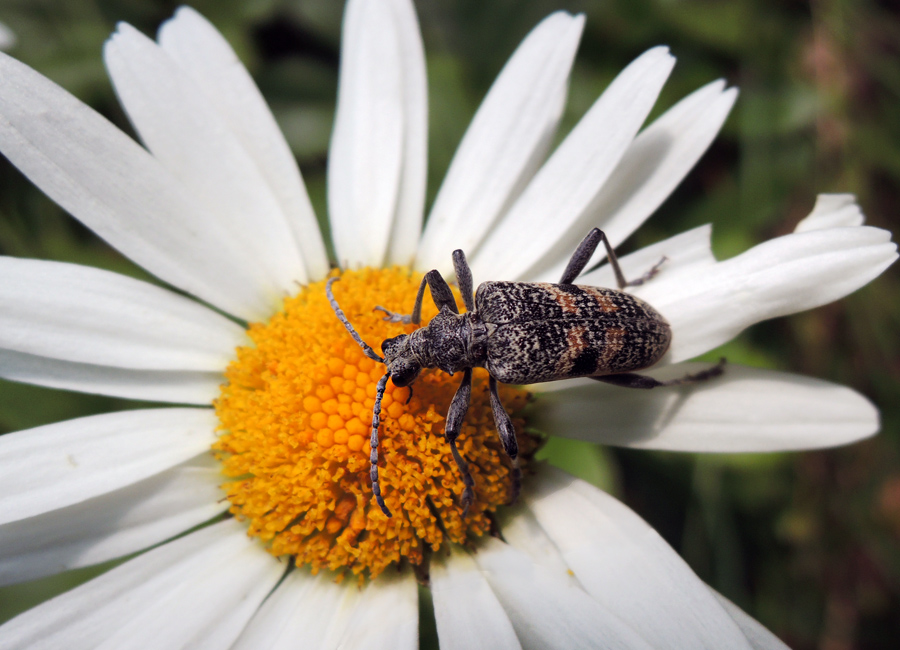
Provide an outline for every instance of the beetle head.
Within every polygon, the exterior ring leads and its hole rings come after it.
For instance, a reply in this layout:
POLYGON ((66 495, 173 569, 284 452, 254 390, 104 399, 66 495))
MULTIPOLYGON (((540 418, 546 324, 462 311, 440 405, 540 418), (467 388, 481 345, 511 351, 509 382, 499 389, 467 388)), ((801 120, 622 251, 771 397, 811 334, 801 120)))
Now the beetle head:
POLYGON ((418 376, 421 370, 421 366, 410 350, 408 335, 403 334, 386 340, 382 344, 382 351, 384 355, 384 362, 393 384, 399 387, 409 386, 418 376))

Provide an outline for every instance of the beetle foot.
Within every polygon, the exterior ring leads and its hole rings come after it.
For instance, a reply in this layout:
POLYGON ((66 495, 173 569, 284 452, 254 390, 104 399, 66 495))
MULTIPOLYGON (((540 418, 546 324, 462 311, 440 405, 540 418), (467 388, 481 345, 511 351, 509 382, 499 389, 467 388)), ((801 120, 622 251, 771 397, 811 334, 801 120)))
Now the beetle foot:
POLYGON ((629 287, 642 285, 655 277, 659 272, 662 265, 669 259, 665 256, 664 256, 643 275, 639 278, 627 282, 626 286, 629 287))
POLYGON ((398 323, 411 324, 411 314, 402 314, 391 311, 381 306, 376 306, 373 311, 382 311, 387 315, 382 319, 385 321, 398 323))

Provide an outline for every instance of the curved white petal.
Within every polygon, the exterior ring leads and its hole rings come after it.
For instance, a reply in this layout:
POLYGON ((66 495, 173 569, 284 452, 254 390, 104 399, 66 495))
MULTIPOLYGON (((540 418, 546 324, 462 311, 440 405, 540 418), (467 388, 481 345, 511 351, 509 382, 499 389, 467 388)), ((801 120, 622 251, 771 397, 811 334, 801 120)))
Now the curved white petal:
POLYGON ((540 478, 524 496, 525 503, 554 542, 579 583, 602 607, 614 613, 634 628, 655 648, 751 649, 743 633, 705 585, 651 527, 623 504, 589 484, 550 467, 542 467, 540 478))
POLYGON ((0 585, 19 582, 98 563, 147 548, 201 524, 227 509, 228 505, 218 485, 224 480, 219 466, 207 453, 171 469, 123 488, 76 504, 22 520, 0 525, 0 585))
POLYGON ((299 646, 327 650, 343 648, 399 650, 418 648, 418 613, 416 584, 412 575, 383 575, 360 588, 354 584, 337 584, 327 571, 311 577, 307 569, 296 569, 285 579, 259 609, 234 646, 232 650, 254 650, 261 648, 276 650, 289 650, 299 646))
POLYGON ((523 552, 496 539, 489 539, 473 556, 511 621, 523 649, 534 650, 585 648, 595 647, 601 638, 604 649, 651 649, 636 631, 618 616, 612 608, 603 607, 585 592, 569 572, 551 569, 536 562, 523 552))
POLYGON ((469 258, 475 276, 496 279, 518 279, 553 248, 557 240, 580 222, 625 153, 653 106, 676 61, 665 47, 656 47, 642 54, 619 74, 534 177, 521 195, 469 258))
POLYGON ((209 405, 219 395, 220 385, 226 382, 224 375, 218 372, 201 372, 138 370, 69 362, 0 349, 0 377, 10 380, 60 389, 141 400, 185 404, 209 405))
POLYGON ((265 295, 274 309, 283 295, 295 291, 297 282, 304 283, 307 279, 301 254, 275 195, 255 162, 214 103, 215 99, 206 95, 201 85, 153 41, 123 22, 104 45, 104 60, 118 96, 134 127, 149 150, 207 210, 217 216, 216 226, 239 244, 244 254, 233 263, 250 265, 245 272, 258 277, 265 295))
POLYGON ((14 521, 78 503, 132 484, 166 470, 207 450, 215 439, 216 419, 212 409, 171 408, 116 412, 66 421, 0 436, 0 524, 14 521))
POLYGON ((0 256, 0 348, 68 361, 127 368, 161 370, 221 371, 234 356, 236 347, 250 342, 241 327, 198 303, 156 286, 103 270, 72 264, 0 256))
POLYGON ((335 618, 322 647, 339 649, 348 648, 363 650, 413 650, 418 648, 418 596, 416 582, 410 571, 406 574, 383 574, 360 591, 358 597, 349 602, 345 600, 334 614, 335 618), (373 634, 371 630, 378 630, 379 634, 373 634))
POLYGON ((710 588, 713 595, 739 627, 754 650, 789 650, 788 646, 763 626, 722 595, 710 588))
POLYGON ((445 557, 439 558, 435 556, 431 564, 430 581, 440 646, 444 650, 476 650, 480 648, 487 650, 518 650, 522 647, 506 614, 475 562, 467 553, 454 546, 445 557))
POLYGON ((284 567, 247 536, 245 526, 232 519, 208 527, 148 552, 64 594, 33 608, 0 627, 0 637, 5 647, 42 649, 63 648, 94 650, 145 646, 151 640, 152 646, 162 648, 228 648, 284 572, 284 567))
POLYGON ((813 211, 805 218, 798 223, 793 232, 797 233, 830 228, 862 226, 864 222, 864 216, 853 194, 819 194, 817 198, 813 211))
POLYGON ((129 258, 163 280, 244 319, 261 319, 271 314, 275 298, 258 273, 242 242, 221 227, 220 218, 191 196, 182 184, 146 151, 99 114, 33 70, 6 55, 0 54, 0 151, 34 183, 53 200, 129 258))
POLYGON ((407 23, 398 21, 397 3, 380 0, 350 0, 346 6, 343 26, 337 110, 328 159, 328 199, 330 219, 338 262, 342 266, 381 266, 384 261, 399 199, 405 160, 406 120, 420 117, 407 115, 407 86, 409 73, 402 61, 409 43, 400 36, 407 23))
POLYGON ((269 650, 293 650, 301 639, 307 648, 325 648, 324 640, 332 623, 334 612, 338 611, 343 600, 358 598, 358 588, 354 585, 335 583, 333 577, 325 571, 313 577, 306 568, 298 568, 290 573, 260 607, 233 646, 233 650, 256 650, 263 647, 269 650))
POLYGON ((296 161, 270 110, 249 73, 228 43, 209 21, 192 8, 183 6, 178 9, 173 18, 162 25, 158 37, 159 44, 191 77, 209 99, 211 107, 219 111, 231 131, 251 158, 280 205, 281 217, 289 226, 302 256, 307 278, 313 282, 324 277, 329 267, 321 233, 296 161))
POLYGON ((634 293, 654 306, 672 325, 674 340, 665 361, 676 362, 697 356, 726 342, 754 323, 824 305, 852 293, 882 273, 898 256, 889 231, 864 226, 821 229, 787 235, 763 243, 738 256, 704 269, 699 269, 690 275, 661 273, 652 281, 633 289, 634 293))
POLYGON ((415 263, 416 268, 451 270, 451 252, 457 248, 473 252, 496 220, 520 193, 542 161, 550 145, 563 109, 568 86, 568 78, 583 28, 584 16, 557 12, 544 19, 523 41, 498 76, 474 117, 454 157, 428 218, 415 263))
MULTIPOLYGON (((577 245, 590 228, 596 226, 603 230, 614 246, 626 240, 663 202, 693 167, 715 138, 737 98, 737 88, 725 89, 723 81, 716 81, 701 88, 679 102, 656 120, 636 137, 595 199, 577 223, 569 227, 562 238, 557 241, 552 254, 546 255, 544 261, 530 268, 523 276, 530 280, 555 282, 560 277, 577 245)), ((589 268, 605 257, 605 250, 601 245, 587 266, 589 268)))
POLYGON ((389 0, 396 24, 403 68, 404 137, 403 148, 403 162, 394 220, 389 236, 385 265, 409 265, 413 262, 421 233, 427 177, 428 113, 428 95, 424 48, 415 9, 411 0, 389 0))
MULTIPOLYGON (((878 411, 865 397, 848 388, 809 377, 728 364, 720 378, 685 386, 656 388, 652 390, 633 390, 585 380, 558 383, 554 390, 538 394, 533 426, 554 434, 601 443, 633 447, 698 452, 761 452, 811 449, 847 444, 872 435, 880 429, 878 411)), ((710 364, 683 363, 642 373, 663 380, 708 368, 710 364)))

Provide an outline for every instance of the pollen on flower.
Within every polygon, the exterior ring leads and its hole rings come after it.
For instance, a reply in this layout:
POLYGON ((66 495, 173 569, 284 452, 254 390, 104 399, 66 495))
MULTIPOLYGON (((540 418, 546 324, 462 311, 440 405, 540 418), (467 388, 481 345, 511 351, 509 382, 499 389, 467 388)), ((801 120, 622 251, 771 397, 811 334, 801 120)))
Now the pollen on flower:
MULTIPOLYGON (((443 422, 459 379, 436 370, 425 370, 410 390, 389 384, 383 398, 379 470, 383 494, 394 518, 387 518, 374 501, 369 474, 369 438, 376 383, 384 373, 384 366, 366 357, 339 322, 326 299, 324 280, 301 289, 268 323, 251 325, 249 334, 255 345, 238 349, 237 358, 226 370, 227 381, 215 403, 222 434, 213 447, 229 480, 224 486, 234 514, 248 523, 249 533, 263 541, 274 556, 292 555, 298 564, 374 578, 392 563, 404 560, 418 566, 446 540, 461 544, 490 530, 489 514, 509 499, 512 468, 498 439, 491 413, 486 370, 475 371, 471 404, 458 444, 476 481, 476 500, 464 520, 457 500, 465 488, 443 434, 443 422)), ((334 289, 341 306, 363 338, 376 348, 383 339, 414 330, 413 326, 384 322, 374 305, 409 313, 421 278, 403 268, 346 271, 334 289)), ((520 457, 527 460, 537 447, 534 438, 521 434, 524 423, 518 416, 527 402, 527 392, 501 385, 501 397, 519 432, 520 457)), ((437 312, 428 300, 422 312, 425 323, 437 312)))

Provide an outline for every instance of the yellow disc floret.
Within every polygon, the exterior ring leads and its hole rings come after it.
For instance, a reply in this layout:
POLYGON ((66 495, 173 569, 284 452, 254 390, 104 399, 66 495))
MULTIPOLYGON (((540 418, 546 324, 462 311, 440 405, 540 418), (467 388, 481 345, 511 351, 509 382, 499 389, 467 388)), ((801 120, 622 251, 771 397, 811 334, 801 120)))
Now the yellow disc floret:
MULTIPOLYGON (((230 481, 224 485, 233 514, 248 522, 250 534, 262 540, 273 555, 292 555, 298 564, 375 577, 393 562, 404 560, 417 566, 446 539, 459 544, 490 531, 489 513, 509 500, 512 469, 497 436, 490 407, 486 371, 475 370, 471 405, 457 445, 468 462, 476 484, 476 500, 463 520, 458 499, 465 487, 443 435, 445 415, 461 375, 453 377, 436 370, 425 370, 410 390, 388 384, 382 403, 379 470, 383 495, 394 516, 388 519, 374 501, 369 476, 369 440, 376 383, 385 371, 384 366, 366 357, 337 318, 326 299, 324 281, 308 285, 266 324, 253 324, 248 331, 254 345, 238 349, 237 358, 226 370, 227 380, 215 405, 223 433, 213 447, 230 481)), ((344 312, 364 339, 377 349, 383 339, 412 331, 415 326, 385 322, 373 306, 409 313, 421 278, 402 268, 345 272, 334 290, 344 312)), ((529 458, 536 443, 522 433, 523 421, 517 417, 527 401, 526 392, 501 385, 501 397, 519 432, 520 457, 529 458)), ((437 311, 427 299, 422 318, 426 323, 437 311)))

